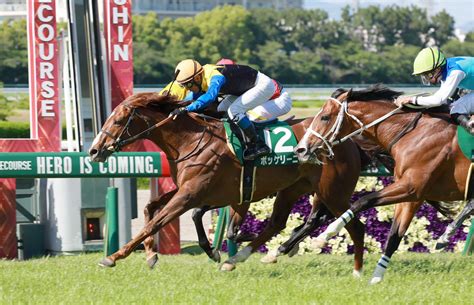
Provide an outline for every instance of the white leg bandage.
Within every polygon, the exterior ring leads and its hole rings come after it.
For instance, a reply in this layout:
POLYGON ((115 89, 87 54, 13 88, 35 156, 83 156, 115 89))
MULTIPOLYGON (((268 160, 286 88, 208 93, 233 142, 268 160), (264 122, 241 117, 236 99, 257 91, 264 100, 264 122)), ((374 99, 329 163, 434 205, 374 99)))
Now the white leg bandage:
POLYGON ((328 228, 317 238, 324 238, 326 241, 340 232, 344 226, 348 223, 355 217, 354 213, 350 210, 348 210, 344 213, 338 218, 328 226, 328 228))
POLYGON ((375 284, 381 282, 383 278, 387 268, 390 262, 390 258, 384 255, 382 255, 382 256, 379 260, 375 269, 370 283, 373 284, 375 284))

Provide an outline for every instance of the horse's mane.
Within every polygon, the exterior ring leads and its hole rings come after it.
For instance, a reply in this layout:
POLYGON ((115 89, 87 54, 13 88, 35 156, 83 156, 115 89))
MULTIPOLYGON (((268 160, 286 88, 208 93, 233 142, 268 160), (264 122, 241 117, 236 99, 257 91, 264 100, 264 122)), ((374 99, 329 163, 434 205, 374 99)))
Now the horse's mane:
POLYGON ((347 90, 340 88, 333 92, 331 97, 336 98, 340 96, 345 93, 347 93, 346 98, 348 102, 355 101, 361 101, 382 100, 391 102, 398 97, 403 94, 403 92, 397 91, 392 90, 385 86, 377 84, 366 89, 360 90, 347 90))
POLYGON ((189 104, 189 102, 186 102, 177 100, 175 96, 171 95, 162 95, 158 93, 154 92, 149 92, 147 93, 141 93, 135 94, 129 97, 122 102, 123 105, 128 106, 134 108, 150 108, 159 111, 166 112, 170 112, 176 108, 185 106, 189 104))

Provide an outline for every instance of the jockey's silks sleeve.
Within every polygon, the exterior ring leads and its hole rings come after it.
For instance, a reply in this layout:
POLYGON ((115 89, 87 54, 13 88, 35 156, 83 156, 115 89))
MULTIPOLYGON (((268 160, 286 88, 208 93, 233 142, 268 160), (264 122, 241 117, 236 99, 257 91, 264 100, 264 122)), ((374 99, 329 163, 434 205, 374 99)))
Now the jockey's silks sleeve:
POLYGON ((186 107, 187 111, 194 112, 201 110, 205 108, 210 104, 217 99, 219 93, 222 86, 225 84, 226 80, 223 75, 214 75, 211 79, 207 91, 196 99, 196 101, 186 107))
POLYGON ((463 71, 457 70, 451 72, 442 83, 439 89, 432 95, 424 97, 422 96, 416 98, 412 98, 412 102, 416 105, 427 107, 427 108, 439 106, 445 104, 450 96, 454 93, 460 82, 464 79, 466 74, 463 71))
POLYGON ((186 101, 190 101, 195 100, 201 95, 203 94, 201 93, 196 93, 198 94, 191 92, 193 91, 190 91, 183 100, 186 101))

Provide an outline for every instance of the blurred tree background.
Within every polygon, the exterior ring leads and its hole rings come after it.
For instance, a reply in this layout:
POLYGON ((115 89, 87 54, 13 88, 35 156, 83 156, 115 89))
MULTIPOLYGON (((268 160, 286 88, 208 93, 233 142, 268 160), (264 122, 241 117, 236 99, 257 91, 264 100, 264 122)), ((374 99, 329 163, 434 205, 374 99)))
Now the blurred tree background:
MULTIPOLYGON (((174 67, 181 59, 194 58, 203 63, 214 63, 222 57, 234 59, 239 63, 251 65, 281 82, 289 84, 378 83, 419 83, 418 79, 412 76, 412 63, 418 51, 425 46, 440 46, 448 56, 474 56, 474 32, 468 33, 463 43, 454 36, 454 18, 444 11, 428 18, 425 11, 415 6, 408 7, 390 6, 385 7, 373 6, 353 11, 348 7, 343 9, 339 20, 332 20, 325 11, 294 9, 279 11, 268 9, 247 10, 239 6, 223 6, 191 17, 172 19, 160 19, 153 13, 143 16, 133 15, 134 63, 136 84, 151 84, 166 83, 172 78, 174 67)), ((0 83, 27 83, 26 25, 24 21, 6 21, 0 24, 0 83)))

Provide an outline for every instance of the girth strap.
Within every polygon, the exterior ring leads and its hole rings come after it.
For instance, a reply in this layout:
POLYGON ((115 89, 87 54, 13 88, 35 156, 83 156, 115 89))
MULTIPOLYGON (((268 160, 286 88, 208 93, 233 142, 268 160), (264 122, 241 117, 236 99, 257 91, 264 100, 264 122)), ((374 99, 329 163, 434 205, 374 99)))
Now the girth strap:
POLYGON ((414 119, 399 132, 392 140, 389 144, 387 148, 388 152, 391 153, 391 150, 394 145, 405 135, 411 131, 415 128, 417 123, 421 117, 423 113, 422 112, 418 112, 414 119))

